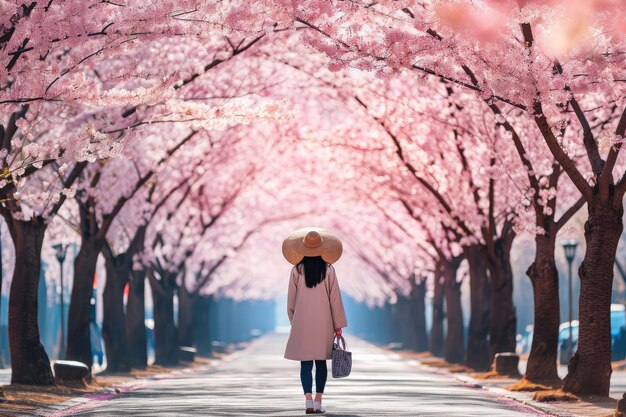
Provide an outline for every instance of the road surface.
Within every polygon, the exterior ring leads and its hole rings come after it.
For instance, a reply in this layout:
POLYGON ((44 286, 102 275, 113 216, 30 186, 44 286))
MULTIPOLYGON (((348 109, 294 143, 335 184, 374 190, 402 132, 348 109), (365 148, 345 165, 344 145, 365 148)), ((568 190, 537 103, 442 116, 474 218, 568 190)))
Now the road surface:
MULTIPOLYGON (((282 359, 286 334, 270 334, 256 341, 247 349, 237 352, 215 367, 166 378, 146 382, 142 388, 105 401, 98 401, 82 411, 74 409, 71 414, 82 416, 303 416, 304 402, 299 381, 299 363, 282 359)), ((451 376, 428 372, 418 368, 414 362, 347 335, 354 358, 353 373, 348 379, 334 380, 329 376, 324 403, 328 415, 349 417, 358 416, 511 416, 540 415, 542 414, 490 393, 463 385, 451 376)))

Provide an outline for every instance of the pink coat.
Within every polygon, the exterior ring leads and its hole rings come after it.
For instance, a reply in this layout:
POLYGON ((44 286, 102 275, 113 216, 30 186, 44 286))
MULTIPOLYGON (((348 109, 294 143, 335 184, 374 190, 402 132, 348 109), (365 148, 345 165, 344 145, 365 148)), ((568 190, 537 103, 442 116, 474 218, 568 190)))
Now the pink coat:
POLYGON ((340 291, 334 268, 328 265, 324 281, 312 288, 307 288, 303 273, 298 272, 297 265, 292 269, 288 289, 288 316, 291 323, 291 330, 284 357, 293 360, 301 361, 330 359, 335 329, 346 327, 347 322, 340 291))

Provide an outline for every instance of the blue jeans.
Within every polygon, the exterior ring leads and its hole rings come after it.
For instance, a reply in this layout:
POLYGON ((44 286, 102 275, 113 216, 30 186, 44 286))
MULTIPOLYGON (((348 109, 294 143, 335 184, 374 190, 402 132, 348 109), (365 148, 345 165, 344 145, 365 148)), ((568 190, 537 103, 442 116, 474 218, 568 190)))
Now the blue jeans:
MULTIPOLYGON (((312 378, 313 360, 309 361, 301 361, 301 369, 300 374, 302 386, 305 394, 312 393, 312 378)), ((316 393, 323 393, 327 378, 327 367, 326 360, 315 360, 315 364, 316 372, 315 371, 316 389, 316 393)))

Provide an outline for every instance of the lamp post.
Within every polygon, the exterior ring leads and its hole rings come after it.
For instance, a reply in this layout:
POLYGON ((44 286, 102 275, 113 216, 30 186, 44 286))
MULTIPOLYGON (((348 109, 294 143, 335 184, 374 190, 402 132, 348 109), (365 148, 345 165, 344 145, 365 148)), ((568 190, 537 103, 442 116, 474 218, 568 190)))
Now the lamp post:
POLYGON ((61 322, 60 331, 61 329, 60 342, 59 356, 62 360, 65 356, 65 349, 64 316, 64 294, 63 273, 64 275, 63 265, 66 257, 67 249, 69 245, 59 244, 52 245, 56 252, 55 254, 60 266, 60 285, 61 289, 60 296, 61 322))
POLYGON ((572 334, 572 268, 573 261, 575 257, 578 242, 572 240, 568 240, 562 243, 562 244, 568 264, 568 277, 569 281, 568 290, 568 297, 569 301, 568 306, 568 319, 569 323, 568 340, 568 357, 572 357, 572 349, 573 345, 572 334))

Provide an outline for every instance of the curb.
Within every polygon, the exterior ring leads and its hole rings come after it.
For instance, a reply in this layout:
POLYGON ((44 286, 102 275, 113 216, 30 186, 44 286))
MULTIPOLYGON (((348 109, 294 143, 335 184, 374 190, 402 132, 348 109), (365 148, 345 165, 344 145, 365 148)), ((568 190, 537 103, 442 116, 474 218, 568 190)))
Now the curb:
POLYGON ((562 417, 578 417, 578 415, 551 405, 547 403, 540 403, 530 399, 523 398, 524 393, 509 391, 503 388, 489 386, 481 384, 479 381, 471 377, 463 375, 456 375, 455 379, 468 386, 484 390, 503 399, 507 404, 516 403, 521 405, 527 411, 539 412, 539 415, 544 415, 562 417))
POLYGON ((458 375, 441 368, 436 368, 425 365, 417 360, 410 360, 409 363, 432 373, 451 376, 464 385, 470 388, 481 389, 498 398, 498 400, 521 411, 529 413, 533 415, 542 416, 569 417, 579 417, 578 415, 544 403, 538 403, 530 399, 523 398, 524 393, 517 393, 501 388, 488 386, 471 377, 464 375, 458 375))
POLYGON ((218 366, 220 363, 230 361, 238 357, 246 350, 258 342, 261 339, 256 339, 243 349, 235 351, 218 359, 211 363, 194 367, 188 367, 146 377, 118 385, 114 385, 105 389, 74 398, 58 404, 50 406, 45 409, 38 409, 29 414, 23 415, 42 417, 64 417, 76 415, 75 413, 87 411, 101 406, 105 402, 114 399, 128 393, 144 388, 149 381, 156 381, 170 379, 194 373, 207 371, 218 366))
POLYGON ((144 387, 146 383, 136 382, 132 381, 121 385, 92 393, 79 397, 71 399, 62 403, 50 406, 51 410, 36 410, 33 415, 40 417, 60 417, 71 416, 75 413, 89 410, 100 406, 102 402, 107 401, 120 396, 120 395, 140 389, 144 387))
POLYGON ((116 398, 128 393, 144 388, 149 381, 165 380, 197 372, 205 371, 217 366, 222 361, 220 359, 211 364, 202 365, 197 367, 180 369, 165 373, 159 374, 118 385, 115 385, 102 390, 91 393, 65 401, 61 403, 49 406, 44 409, 39 409, 25 415, 41 417, 64 417, 76 415, 75 413, 87 411, 101 406, 105 402, 116 398))

